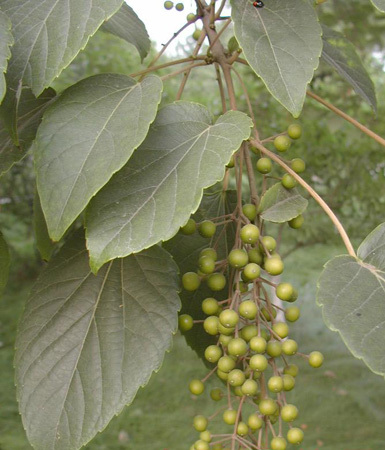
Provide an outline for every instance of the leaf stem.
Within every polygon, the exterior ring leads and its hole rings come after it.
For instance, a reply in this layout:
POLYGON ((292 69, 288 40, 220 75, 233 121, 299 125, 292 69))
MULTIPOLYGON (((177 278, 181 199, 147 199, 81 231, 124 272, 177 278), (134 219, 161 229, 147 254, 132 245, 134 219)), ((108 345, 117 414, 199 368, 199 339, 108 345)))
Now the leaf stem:
POLYGON ((144 75, 148 73, 175 65, 190 62, 197 60, 205 60, 206 58, 202 56, 199 57, 195 56, 192 56, 185 58, 171 61, 157 66, 153 66, 148 68, 141 71, 136 72, 129 75, 130 77, 134 78, 138 76, 144 75))

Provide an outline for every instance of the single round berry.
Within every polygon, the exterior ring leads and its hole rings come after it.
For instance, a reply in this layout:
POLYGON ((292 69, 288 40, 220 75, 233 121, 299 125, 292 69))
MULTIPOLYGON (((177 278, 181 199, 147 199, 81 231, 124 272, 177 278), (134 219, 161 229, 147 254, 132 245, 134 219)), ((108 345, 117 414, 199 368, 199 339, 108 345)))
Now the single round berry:
POLYGON ((239 314, 244 318, 253 320, 257 315, 258 311, 258 307, 257 306, 253 300, 247 300, 242 302, 239 306, 239 314))
POLYGON ((267 398, 262 400, 261 400, 259 404, 259 409, 262 415, 273 415, 277 410, 277 406, 276 402, 272 399, 271 398, 267 398))
POLYGON ((309 362, 310 366, 314 368, 318 368, 322 366, 324 359, 324 357, 322 353, 318 351, 314 351, 309 354, 309 362))
POLYGON ((229 309, 226 309, 221 312, 219 316, 219 320, 222 325, 227 328, 233 328, 239 321, 239 316, 237 312, 233 310, 229 309))
POLYGON ((281 182, 284 188, 285 187, 287 189, 293 189, 297 184, 297 182, 294 177, 289 174, 285 174, 282 178, 281 182))
POLYGON ((228 352, 230 355, 237 356, 237 357, 242 356, 246 354, 248 349, 247 343, 241 338, 234 338, 229 342, 228 347, 228 352))
POLYGON ((186 20, 189 22, 191 22, 195 20, 196 19, 196 15, 194 13, 190 13, 186 16, 186 20))
MULTIPOLYGON (((260 331, 260 335, 267 341, 269 341, 271 339, 271 335, 270 334, 266 329, 262 328, 260 331)), ((273 317, 276 317, 276 311, 273 307, 273 317)))
POLYGON ((210 391, 210 396, 212 400, 216 401, 220 401, 223 397, 224 395, 221 389, 217 388, 215 388, 210 391))
POLYGON ((275 308, 273 307, 272 307, 269 309, 265 308, 267 307, 262 307, 261 312, 263 316, 266 320, 270 322, 271 320, 277 316, 277 312, 275 308))
POLYGON ((263 262, 263 256, 259 249, 255 248, 253 248, 248 251, 248 256, 250 264, 251 263, 255 263, 259 265, 261 265, 263 262))
POLYGON ((285 311, 285 316, 286 320, 290 322, 294 322, 298 320, 300 316, 300 309, 296 306, 289 306, 285 311))
POLYGON ((195 233, 196 229, 196 222, 191 218, 190 218, 185 225, 180 228, 180 232, 185 235, 191 235, 195 233))
MULTIPOLYGON (((245 325, 240 331, 240 337, 246 341, 247 342, 249 342, 252 338, 257 336, 258 334, 258 330, 257 326, 253 325, 245 325)), ((238 311, 241 311, 241 307, 240 310, 238 311)))
POLYGON ((238 424, 237 430, 237 434, 241 436, 247 435, 249 430, 247 424, 241 421, 238 424))
POLYGON ((287 442, 283 437, 277 436, 279 437, 274 437, 270 442, 270 444, 271 450, 286 450, 287 446, 287 442))
POLYGON ((230 385, 235 386, 240 386, 244 383, 245 379, 245 377, 244 372, 239 369, 233 369, 228 375, 228 381, 230 385))
POLYGON ((223 415, 223 419, 225 423, 229 425, 233 425, 235 424, 237 415, 237 411, 236 410, 228 409, 224 411, 223 415))
POLYGON ((182 11, 184 10, 184 6, 183 3, 177 3, 175 6, 176 10, 178 11, 182 11))
POLYGON ((198 29, 195 29, 192 35, 192 36, 195 41, 198 41, 201 36, 202 32, 202 30, 201 30, 197 28, 198 29))
POLYGON ((288 136, 284 135, 279 135, 281 136, 277 136, 274 140, 274 145, 277 151, 281 152, 285 152, 290 148, 291 144, 291 140, 288 136))
POLYGON ((298 292, 295 288, 291 299, 290 298, 290 302, 295 302, 297 300, 298 296, 298 292))
POLYGON ((305 171, 306 167, 306 162, 299 158, 295 158, 293 159, 292 159, 290 164, 293 171, 297 173, 301 173, 305 171))
POLYGON ((189 331, 193 326, 193 319, 190 315, 184 314, 183 314, 179 316, 178 321, 179 329, 182 331, 189 331))
POLYGON ((263 157, 257 161, 256 166, 257 171, 261 173, 262 174, 267 174, 271 172, 272 168, 272 162, 269 158, 263 157))
POLYGON ((249 363, 250 368, 259 372, 262 372, 267 369, 268 365, 268 363, 267 359, 264 355, 258 354, 251 356, 249 363))
POLYGON ((210 289, 214 291, 219 291, 223 289, 226 285, 226 280, 225 276, 221 273, 214 273, 210 275, 209 276, 207 280, 207 284, 210 289))
POLYGON ((285 373, 282 377, 283 381, 283 385, 284 391, 291 391, 295 386, 295 379, 292 375, 286 374, 285 373))
MULTIPOLYGON (((241 293, 245 293, 248 292, 248 283, 241 281, 239 283, 239 290, 241 293)), ((237 288, 236 283, 234 289, 236 289, 237 288)))
POLYGON ((234 369, 236 365, 236 362, 232 357, 225 355, 226 356, 222 356, 218 361, 218 369, 222 371, 227 373, 234 369))
POLYGON ((285 404, 287 405, 283 406, 280 413, 283 421, 287 422, 291 422, 295 420, 298 416, 298 410, 296 406, 291 404, 285 404))
POLYGON ((301 429, 297 428, 292 428, 288 431, 287 435, 287 439, 289 443, 294 444, 299 444, 303 441, 304 435, 303 431, 301 429))
POLYGON ((298 350, 298 345, 296 341, 291 339, 286 339, 282 344, 282 350, 285 355, 291 356, 296 354, 298 350))
POLYGON ((276 322, 272 327, 272 328, 276 335, 277 335, 282 339, 287 337, 289 333, 289 328, 286 322, 276 322))
POLYGON ((200 439, 206 442, 211 442, 212 438, 211 432, 208 430, 206 430, 200 433, 200 439))
POLYGON ((228 377, 228 373, 222 371, 218 369, 216 372, 217 375, 221 380, 226 381, 227 381, 228 377))
POLYGON ((193 425, 196 430, 200 432, 204 431, 207 429, 208 421, 206 417, 202 415, 198 415, 194 417, 193 421, 193 425))
POLYGON ((246 280, 252 281, 258 278, 260 275, 261 270, 259 265, 254 263, 249 263, 244 267, 243 274, 245 276, 246 280))
POLYGON ((249 379, 243 383, 243 384, 241 388, 243 395, 250 396, 254 396, 257 394, 259 387, 258 389, 258 384, 255 380, 249 379))
POLYGON ((277 393, 282 391, 283 389, 283 381, 281 377, 279 376, 272 376, 268 381, 268 387, 271 392, 277 393))
POLYGON ((220 334, 219 339, 219 343, 226 347, 227 347, 229 343, 233 337, 230 334, 229 336, 222 334, 220 334))
POLYGON ((202 303, 202 310, 205 314, 209 315, 213 315, 217 313, 219 309, 218 301, 214 298, 210 297, 205 299, 204 299, 202 303))
POLYGON ((215 249, 209 247, 207 248, 206 248, 201 251, 199 256, 201 257, 203 256, 207 256, 214 260, 215 262, 217 259, 217 253, 215 249))
POLYGON ((251 221, 253 222, 257 215, 257 209, 255 205, 251 204, 245 204, 242 209, 243 214, 251 221))
POLYGON ((185 290, 190 291, 194 291, 198 289, 201 283, 201 281, 197 273, 193 272, 188 272, 183 275, 182 280, 182 284, 185 290))
POLYGON ((169 10, 173 8, 174 4, 172 1, 165 1, 164 4, 164 8, 167 10, 169 10))
POLYGON ((195 395, 200 395, 204 392, 205 388, 204 383, 201 381, 197 379, 195 379, 190 382, 189 387, 190 392, 195 395))
POLYGON ((289 125, 287 130, 288 136, 292 139, 298 139, 301 137, 302 133, 302 129, 301 125, 297 123, 294 123, 289 125))
POLYGON ((253 414, 248 417, 248 422, 247 422, 250 429, 254 430, 254 431, 259 429, 262 428, 263 422, 263 420, 257 415, 259 414, 253 414))
POLYGON ((195 450, 210 450, 210 448, 209 443, 203 440, 199 440, 195 442, 194 447, 195 450))
POLYGON ((216 225, 211 221, 208 220, 201 222, 198 228, 198 230, 202 237, 209 238, 213 237, 216 231, 216 225))
POLYGON ((214 272, 215 268, 215 263, 214 259, 213 259, 208 256, 201 256, 199 259, 198 264, 199 270, 204 274, 210 274, 214 272))
POLYGON ((302 215, 299 215, 288 222, 289 226, 293 229, 297 229, 301 228, 304 222, 304 219, 302 215))
POLYGON ((225 327, 219 320, 218 325, 218 331, 219 333, 224 335, 229 336, 233 335, 235 330, 235 327, 225 327))
POLYGON ((292 297, 294 290, 293 286, 289 283, 284 282, 279 284, 278 284, 276 288, 276 293, 277 297, 284 301, 289 301, 292 297))
POLYGON ((277 244, 275 239, 271 236, 266 235, 268 236, 263 236, 261 239, 262 245, 263 243, 262 250, 264 246, 269 252, 273 252, 276 248, 276 246, 277 244))
POLYGON ((267 341, 261 336, 256 336, 251 339, 249 345, 251 350, 257 353, 259 353, 261 354, 265 352, 267 345, 267 341))
POLYGON ((258 228, 256 225, 252 224, 248 224, 244 226, 243 226, 240 231, 240 237, 243 242, 247 244, 254 244, 258 241, 260 233, 258 228))
POLYGON ((280 342, 273 340, 275 341, 269 341, 267 345, 266 351, 269 356, 273 357, 277 357, 281 355, 282 353, 282 346, 280 342))
POLYGON ((298 374, 299 370, 298 366, 294 364, 290 364, 290 365, 285 366, 283 371, 285 375, 286 374, 291 375, 291 376, 296 377, 298 374))
POLYGON ((237 268, 241 268, 245 266, 248 262, 249 259, 248 254, 245 250, 241 249, 233 249, 229 254, 227 259, 231 267, 237 268))
POLYGON ((216 363, 222 355, 222 351, 221 348, 215 345, 210 345, 205 349, 205 353, 204 353, 206 360, 212 363, 216 363))
POLYGON ((274 276, 280 275, 283 271, 284 269, 284 265, 281 259, 275 256, 274 257, 270 257, 265 260, 264 265, 264 269, 270 274, 274 276))
POLYGON ((219 332, 218 330, 219 320, 217 316, 209 316, 204 320, 203 325, 204 330, 210 335, 214 336, 218 334, 219 332))

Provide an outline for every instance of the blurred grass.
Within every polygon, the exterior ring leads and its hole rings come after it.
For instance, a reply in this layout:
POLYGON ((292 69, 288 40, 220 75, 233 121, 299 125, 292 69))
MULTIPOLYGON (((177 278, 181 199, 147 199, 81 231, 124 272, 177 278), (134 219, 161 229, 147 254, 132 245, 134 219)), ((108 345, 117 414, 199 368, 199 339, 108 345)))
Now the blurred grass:
MULTIPOLYGON (((302 314, 300 321, 291 326, 294 337, 300 342, 300 350, 305 353, 316 349, 325 353, 326 359, 323 369, 315 370, 298 360, 301 371, 297 379, 297 388, 288 395, 289 401, 298 405, 301 414, 297 423, 305 429, 306 436, 305 443, 297 450, 385 450, 385 379, 371 373, 364 364, 351 356, 337 334, 329 331, 322 322, 321 311, 315 304, 316 282, 322 268, 322 264, 334 255, 344 252, 342 248, 320 245, 294 252, 287 258, 284 280, 291 281, 299 288, 301 294, 297 304, 301 306, 302 314)), ((185 343, 181 335, 176 335, 171 353, 167 354, 162 368, 151 380, 147 387, 140 390, 134 403, 113 420, 103 433, 98 435, 85 449, 91 450, 187 450, 197 437, 191 426, 192 417, 199 413, 210 415, 223 404, 209 401, 209 387, 221 387, 221 383, 213 379, 202 397, 194 398, 189 394, 187 386, 190 379, 203 376, 205 372, 203 365, 185 343)), ((17 323, 30 286, 25 282, 23 288, 18 287, 8 291, 3 300, 0 327, 0 370, 0 450, 27 450, 31 448, 27 443, 16 406, 12 366, 13 344, 17 323)), ((214 431, 220 429, 217 420, 211 427, 214 431)))

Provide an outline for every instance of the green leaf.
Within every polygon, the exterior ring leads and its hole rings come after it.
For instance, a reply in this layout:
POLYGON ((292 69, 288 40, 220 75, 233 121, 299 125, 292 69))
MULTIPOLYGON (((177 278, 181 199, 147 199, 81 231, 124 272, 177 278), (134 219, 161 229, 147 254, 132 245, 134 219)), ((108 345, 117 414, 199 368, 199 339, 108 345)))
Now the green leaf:
POLYGON ((260 76, 268 89, 277 100, 296 117, 300 114, 305 98, 307 85, 311 81, 314 71, 318 66, 322 48, 321 29, 313 6, 306 0, 292 0, 288 1, 276 0, 267 0, 264 8, 254 8, 250 0, 231 0, 235 34, 238 41, 243 50, 245 57, 256 74, 260 76))
POLYGON ((34 139, 44 111, 53 100, 56 94, 54 90, 50 88, 46 89, 37 99, 29 88, 25 87, 16 91, 9 89, 3 102, 0 107, 0 175, 8 171, 13 165, 24 157, 28 151, 34 139))
MULTIPOLYGON (((201 250, 210 246, 210 241, 202 237, 196 232, 195 234, 188 236, 178 233, 170 240, 162 245, 170 252, 178 266, 181 274, 191 271, 196 271, 200 252, 201 250)), ((237 198, 236 191, 228 191, 220 192, 205 193, 200 206, 193 218, 198 222, 223 215, 232 213, 236 206, 237 198)), ((182 290, 180 295, 182 302, 182 308, 181 313, 190 315, 196 320, 202 320, 207 317, 203 312, 201 308, 201 303, 205 298, 213 296, 213 292, 207 287, 206 283, 202 282, 198 290, 193 292, 182 290)), ((206 362, 204 355, 204 351, 208 345, 216 344, 217 339, 207 334, 203 329, 202 324, 195 324, 191 330, 183 333, 188 345, 206 362)), ((223 230, 223 226, 218 226, 217 230, 212 242, 216 242, 219 236, 221 236, 217 250, 218 256, 218 260, 224 259, 232 248, 235 240, 235 229, 233 225, 229 225, 223 230)), ((215 293, 215 298, 220 301, 228 298, 227 288, 226 290, 215 293)))
POLYGON ((333 331, 338 331, 347 347, 356 358, 362 359, 374 373, 385 376, 385 359, 384 354, 385 332, 385 223, 374 230, 363 242, 358 250, 358 260, 350 256, 338 256, 327 263, 319 281, 318 287, 317 304, 323 308, 323 314, 326 325, 333 331))
POLYGON ((11 31, 12 24, 8 17, 0 10, 0 104, 3 99, 6 91, 6 82, 4 74, 7 70, 8 61, 11 55, 10 47, 12 46, 14 41, 11 31))
POLYGON ((83 236, 76 236, 62 248, 43 271, 32 291, 20 324, 15 358, 18 399, 23 422, 29 440, 33 447, 40 450, 77 450, 107 425, 110 420, 132 401, 138 389, 147 383, 152 373, 160 368, 165 353, 170 347, 177 324, 177 313, 179 307, 177 267, 168 253, 158 246, 124 259, 111 262, 95 276, 90 271, 83 236))
POLYGON ((122 6, 123 0, 90 0, 86 1, 72 0, 0 0, 0 7, 8 16, 11 20, 13 33, 15 41, 8 69, 9 81, 13 87, 17 86, 20 80, 32 89, 33 93, 37 96, 69 65, 81 49, 85 47, 90 37, 96 32, 103 22, 114 14, 122 6))
POLYGON ((151 46, 151 42, 144 24, 139 18, 131 7, 124 2, 121 7, 108 21, 103 24, 101 29, 115 35, 133 45, 136 47, 143 61, 148 53, 151 46))
POLYGON ((36 243, 37 248, 43 260, 49 261, 55 248, 55 245, 52 241, 49 236, 47 227, 44 215, 41 206, 39 197, 37 192, 35 192, 33 207, 34 214, 33 219, 33 225, 36 243))
POLYGON ((305 198, 300 195, 297 189, 287 189, 283 187, 281 183, 277 183, 268 189, 261 199, 258 211, 262 219, 276 223, 281 223, 286 222, 300 215, 307 208, 308 202, 305 198))
POLYGON ((185 102, 178 102, 166 106, 159 113, 145 141, 126 165, 91 202, 86 214, 87 230, 87 246, 90 250, 91 266, 95 271, 109 260, 148 248, 158 242, 170 239, 198 207, 202 197, 203 189, 212 185, 224 177, 225 165, 244 140, 249 137, 252 124, 250 118, 241 112, 231 111, 221 116, 214 125, 207 109, 201 105, 185 102))
POLYGON ((385 0, 371 0, 373 4, 379 11, 384 12, 385 12, 385 0))
POLYGON ((0 231, 0 294, 2 291, 7 283, 9 274, 10 258, 10 256, 7 244, 3 237, 3 235, 0 231))
POLYGON ((372 106, 373 110, 376 111, 377 107, 375 88, 371 79, 355 49, 354 45, 345 38, 342 34, 335 31, 322 24, 323 34, 323 48, 322 59, 335 69, 354 89, 358 95, 359 95, 372 106))
POLYGON ((142 83, 136 83, 133 79, 123 75, 106 74, 91 77, 81 81, 67 89, 45 113, 34 144, 38 191, 51 238, 56 241, 60 239, 68 228, 83 210, 89 201, 128 160, 133 152, 143 141, 148 131, 150 123, 154 120, 161 95, 162 84, 159 78, 152 76, 145 78, 142 83))

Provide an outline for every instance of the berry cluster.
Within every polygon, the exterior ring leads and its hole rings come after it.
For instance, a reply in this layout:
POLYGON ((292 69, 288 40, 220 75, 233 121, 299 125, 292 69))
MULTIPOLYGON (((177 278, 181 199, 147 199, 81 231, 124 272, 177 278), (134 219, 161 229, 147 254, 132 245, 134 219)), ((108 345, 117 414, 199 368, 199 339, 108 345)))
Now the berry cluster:
MULTIPOLYGON (((195 291, 205 282, 213 293, 211 297, 204 298, 201 304, 202 311, 207 316, 203 321, 195 320, 189 315, 183 313, 179 318, 179 326, 182 332, 187 332, 194 326, 203 326, 202 332, 214 337, 217 343, 207 346, 204 352, 205 359, 212 368, 205 378, 191 380, 189 387, 192 394, 199 395, 205 391, 205 383, 214 373, 226 385, 225 389, 213 389, 210 393, 211 399, 216 402, 226 399, 227 405, 220 410, 225 424, 232 426, 232 432, 218 435, 213 434, 208 430, 209 420, 201 415, 195 416, 193 426, 201 434, 190 450, 221 450, 227 442, 233 448, 283 450, 287 449, 287 443, 300 444, 305 436, 302 429, 292 425, 298 415, 298 408, 287 401, 287 393, 295 387, 298 367, 289 360, 294 357, 306 358, 311 367, 318 368, 323 364, 323 356, 318 350, 307 355, 298 352, 298 343, 290 337, 290 329, 288 324, 297 321, 300 316, 300 309, 293 304, 299 295, 291 283, 271 278, 283 274, 284 264, 278 252, 275 238, 263 233, 264 226, 258 215, 257 205, 250 203, 238 205, 232 214, 196 223, 191 217, 180 232, 186 235, 194 234, 197 230, 204 238, 214 238, 219 226, 226 226, 230 221, 236 226, 234 245, 223 260, 218 260, 215 246, 202 249, 197 262, 197 271, 183 274, 182 279, 183 288, 188 291, 195 291), (228 289, 228 297, 224 300, 217 300, 214 293, 228 289), (288 429, 284 432, 284 423, 288 424, 288 429)), ((274 138, 274 145, 279 152, 287 151, 293 139, 298 139, 301 134, 300 125, 290 125, 287 133, 274 138)), ((272 168, 271 159, 262 158, 257 161, 257 170, 265 176, 272 168)), ((301 159, 293 159, 290 166, 297 172, 302 172, 306 167, 301 159)), ((297 229, 302 225, 303 219, 301 215, 288 224, 297 229)))

